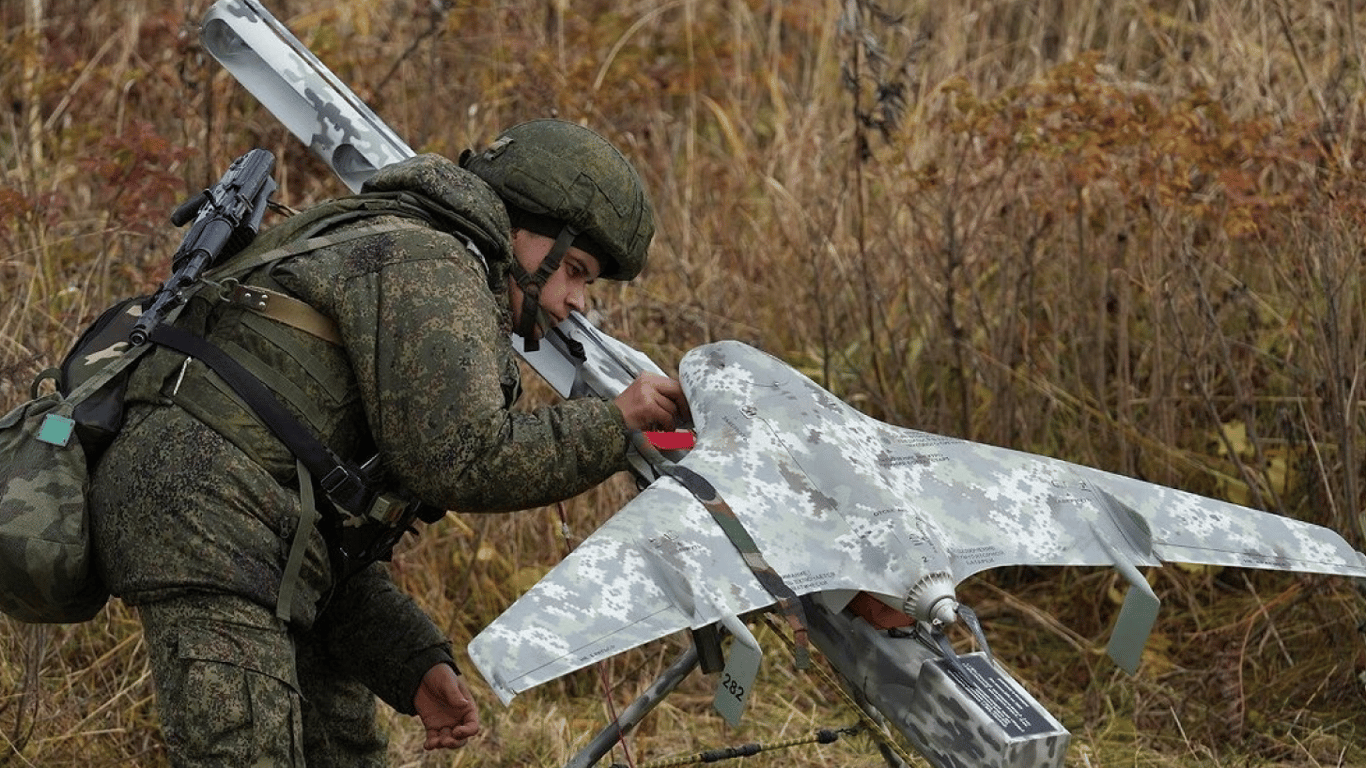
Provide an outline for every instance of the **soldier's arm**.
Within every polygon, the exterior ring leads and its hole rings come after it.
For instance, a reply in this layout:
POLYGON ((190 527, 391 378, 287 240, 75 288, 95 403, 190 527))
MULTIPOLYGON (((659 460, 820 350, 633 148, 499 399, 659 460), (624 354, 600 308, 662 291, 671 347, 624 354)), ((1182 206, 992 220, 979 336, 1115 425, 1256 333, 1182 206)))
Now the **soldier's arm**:
POLYGON ((626 427, 619 407, 608 401, 590 398, 559 403, 525 413, 509 410, 500 378, 511 350, 501 308, 487 284, 481 263, 453 238, 431 230, 417 230, 389 243, 385 263, 371 272, 350 277, 341 289, 339 324, 357 375, 371 430, 388 472, 425 503, 463 511, 505 511, 532 507, 573 496, 625 467, 626 427))
POLYGON ((398 712, 409 715, 418 714, 415 698, 425 675, 436 665, 447 665, 456 670, 450 642, 411 598, 397 588, 383 563, 375 563, 340 584, 320 620, 329 655, 343 671, 353 676, 398 712))

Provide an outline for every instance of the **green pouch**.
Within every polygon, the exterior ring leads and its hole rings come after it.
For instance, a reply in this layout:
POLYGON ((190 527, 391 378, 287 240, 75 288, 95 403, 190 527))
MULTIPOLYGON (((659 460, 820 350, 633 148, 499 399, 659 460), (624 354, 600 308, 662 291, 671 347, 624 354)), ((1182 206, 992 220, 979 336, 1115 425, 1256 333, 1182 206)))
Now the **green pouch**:
MULTIPOLYGON (((56 392, 38 396, 39 385, 55 371, 44 372, 34 383, 30 399, 0 418, 0 611, 22 621, 36 623, 70 623, 89 620, 104 606, 110 593, 95 572, 86 502, 90 467, 117 430, 122 417, 121 374, 150 347, 95 346, 88 342, 101 334, 86 333, 64 365, 66 376, 56 392)), ((124 315, 130 303, 111 309, 107 316, 124 315)))
POLYGON ((57 392, 24 403, 0 419, 0 611, 24 622, 79 622, 93 617, 107 601, 108 592, 94 572, 85 494, 88 483, 86 453, 75 431, 72 402, 57 392))

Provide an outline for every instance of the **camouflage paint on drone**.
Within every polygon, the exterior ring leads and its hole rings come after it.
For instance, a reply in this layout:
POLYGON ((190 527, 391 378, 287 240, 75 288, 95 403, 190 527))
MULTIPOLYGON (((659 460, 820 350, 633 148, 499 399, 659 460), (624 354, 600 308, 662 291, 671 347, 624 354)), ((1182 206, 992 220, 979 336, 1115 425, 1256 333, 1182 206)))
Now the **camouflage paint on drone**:
POLYGON ((378 169, 412 156, 414 152, 279 22, 254 0, 219 0, 202 20, 201 38, 207 50, 253 94, 308 148, 332 167, 354 193, 378 169))
POLYGON ((961 654, 952 665, 914 631, 882 632, 848 611, 832 612, 818 599, 806 598, 811 638, 859 701, 871 704, 894 727, 898 729, 935 768, 1063 768, 1071 734, 1024 689, 984 653, 961 654))
MULTIPOLYGON (((1176 561, 1366 576, 1362 557, 1336 534, 1324 528, 1061 461, 892 426, 867 418, 779 360, 738 342, 719 342, 694 349, 679 366, 698 432, 697 446, 680 463, 714 484, 783 581, 798 594, 835 590, 868 591, 924 621, 927 607, 953 595, 953 585, 982 570, 1009 565, 1098 565, 1153 566, 1176 561)), ((683 628, 697 627, 774 604, 709 513, 675 480, 663 477, 641 493, 474 640, 468 650, 475 663, 504 702, 522 690, 683 628)))
POLYGON ((766 560, 741 520, 707 480, 689 468, 669 463, 661 466, 661 470, 668 476, 684 485, 707 510, 737 550, 757 580, 772 596, 794 632, 798 668, 806 668, 808 662, 806 618, 798 596, 766 560))

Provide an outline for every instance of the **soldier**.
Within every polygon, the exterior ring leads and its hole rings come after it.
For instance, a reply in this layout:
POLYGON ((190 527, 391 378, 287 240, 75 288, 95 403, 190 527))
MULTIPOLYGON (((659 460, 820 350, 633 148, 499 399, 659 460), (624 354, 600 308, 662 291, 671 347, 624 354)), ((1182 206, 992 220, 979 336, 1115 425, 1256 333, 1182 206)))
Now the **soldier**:
MULTIPOLYGON (((629 430, 672 429, 689 418, 680 385, 665 376, 643 375, 613 401, 578 398, 525 413, 509 410, 521 391, 509 330, 531 339, 585 304, 586 286, 598 278, 629 280, 642 270, 654 227, 651 207, 637 173, 612 145, 588 129, 562 121, 538 120, 512 127, 481 153, 464 152, 459 163, 428 154, 380 170, 357 196, 318 205, 263 233, 229 264, 273 250, 286 256, 248 273, 239 282, 321 318, 296 322, 229 299, 236 284, 194 298, 175 324, 201 334, 254 373, 337 454, 360 462, 377 453, 391 489, 429 506, 465 512, 508 511, 535 507, 573 496, 625 468, 629 430)), ((202 362, 160 347, 144 358, 129 379, 126 424, 93 473, 91 511, 100 572, 113 593, 138 609, 149 653, 165 744, 174 765, 385 765, 386 743, 376 724, 374 697, 424 721, 427 749, 460 747, 479 730, 478 712, 441 632, 390 579, 382 563, 351 562, 338 554, 335 512, 310 525, 308 511, 317 481, 202 362)))

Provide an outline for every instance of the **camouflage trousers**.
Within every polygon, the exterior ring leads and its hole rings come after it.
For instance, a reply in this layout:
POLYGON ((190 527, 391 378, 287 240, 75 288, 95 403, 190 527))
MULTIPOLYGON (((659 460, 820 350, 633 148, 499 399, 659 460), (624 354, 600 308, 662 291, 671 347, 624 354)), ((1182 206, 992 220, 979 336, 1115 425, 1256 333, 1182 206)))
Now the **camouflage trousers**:
POLYGON ((365 767, 386 765, 387 741, 377 725, 375 696, 361 684, 336 672, 308 633, 292 632, 271 610, 243 598, 226 595, 191 595, 138 606, 148 649, 162 732, 172 766, 251 768, 365 767))

